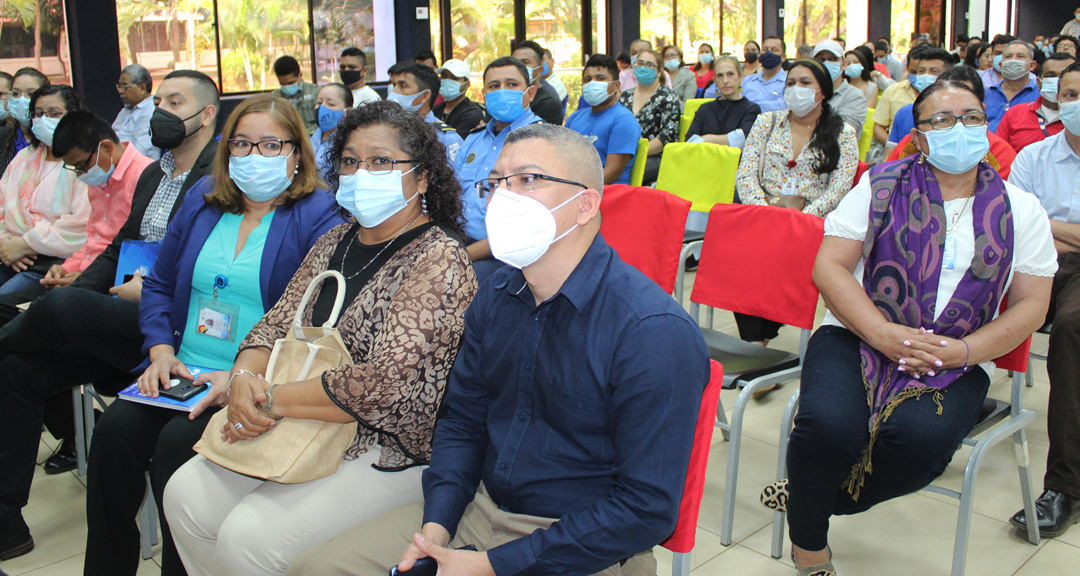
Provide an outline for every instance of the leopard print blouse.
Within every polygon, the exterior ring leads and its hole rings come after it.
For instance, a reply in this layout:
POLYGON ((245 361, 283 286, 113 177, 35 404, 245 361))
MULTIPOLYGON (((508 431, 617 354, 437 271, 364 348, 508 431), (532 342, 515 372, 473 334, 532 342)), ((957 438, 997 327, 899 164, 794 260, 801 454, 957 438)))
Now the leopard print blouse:
MULTIPOLYGON (((345 459, 351 461, 377 444, 382 448, 377 468, 394 471, 429 462, 437 409, 443 397, 464 329, 464 314, 478 288, 471 261, 463 245, 435 225, 392 256, 343 310, 337 326, 355 364, 324 372, 323 389, 338 406, 355 417, 359 424, 356 438, 346 452, 345 459)), ((273 347, 275 341, 286 336, 306 288, 314 277, 325 270, 333 253, 352 225, 345 223, 327 232, 311 249, 276 305, 254 326, 240 348, 273 347)), ((315 291, 302 317, 305 326, 311 326, 311 313, 322 287, 315 291)))

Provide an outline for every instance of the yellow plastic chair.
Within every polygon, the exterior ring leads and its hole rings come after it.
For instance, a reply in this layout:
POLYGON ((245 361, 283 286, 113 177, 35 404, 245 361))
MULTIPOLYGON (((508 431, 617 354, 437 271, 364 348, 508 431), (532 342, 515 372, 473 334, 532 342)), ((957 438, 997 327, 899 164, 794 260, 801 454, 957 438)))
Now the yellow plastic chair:
POLYGON ((872 118, 875 108, 869 108, 868 112, 859 141, 859 159, 865 161, 866 155, 870 148, 873 141, 874 124, 872 118))
POLYGON ((649 139, 640 138, 636 153, 634 158, 630 176, 630 186, 642 186, 649 145, 649 139))
POLYGON ((679 132, 679 142, 685 142, 688 129, 698 109, 703 104, 712 100, 707 98, 701 98, 699 99, 691 99, 686 101, 683 113, 680 117, 679 132))
POLYGON ((736 175, 741 154, 740 149, 711 143, 668 143, 664 149, 656 187, 691 201, 692 205, 691 210, 706 213, 717 203, 733 203, 736 175), (703 168, 707 169, 707 175, 702 173, 703 168))

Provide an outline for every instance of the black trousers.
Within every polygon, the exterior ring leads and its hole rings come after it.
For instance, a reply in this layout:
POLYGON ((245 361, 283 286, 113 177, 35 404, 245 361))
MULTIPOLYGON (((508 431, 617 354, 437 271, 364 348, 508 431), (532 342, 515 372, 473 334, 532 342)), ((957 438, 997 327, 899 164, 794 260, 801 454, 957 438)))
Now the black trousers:
POLYGON ((872 455, 873 472, 867 475, 858 500, 841 487, 869 443, 870 410, 862 374, 858 337, 842 327, 822 326, 810 339, 802 374, 800 403, 787 454, 790 490, 788 504, 789 532, 792 543, 806 550, 814 551, 826 548, 830 516, 860 513, 879 503, 922 489, 943 473, 963 439, 976 423, 989 386, 989 378, 981 367, 971 370, 943 391, 943 414, 937 415, 937 406, 931 398, 910 399, 899 404, 887 421, 881 424, 872 455))
POLYGON ((136 518, 146 487, 144 473, 149 472, 151 486, 158 508, 162 537, 162 575, 169 576, 186 574, 173 542, 162 506, 164 489, 169 479, 176 470, 195 455, 193 448, 216 409, 206 411, 193 421, 188 419, 188 413, 118 400, 111 404, 97 423, 88 461, 87 492, 87 511, 88 533, 83 576, 135 575, 139 564, 140 534, 136 518))
POLYGON ((1050 336, 1047 366, 1050 385, 1047 420, 1048 424, 1049 448, 1046 473, 1044 477, 1044 489, 1057 491, 1080 499, 1080 443, 1076 442, 1080 434, 1080 346, 1080 253, 1073 252, 1059 256, 1059 270, 1055 276, 1048 319, 1054 321, 1050 336))
POLYGON ((89 382, 97 383, 103 393, 114 394, 134 380, 129 372, 141 362, 142 335, 138 328, 138 305, 74 287, 51 291, 27 311, 0 329, 0 439, 0 515, 18 513, 28 501, 46 401, 59 394, 68 393, 72 387, 89 382))
POLYGON ((740 338, 749 342, 757 342, 775 339, 778 335, 779 331, 783 324, 759 317, 738 313, 733 313, 740 334, 740 338))

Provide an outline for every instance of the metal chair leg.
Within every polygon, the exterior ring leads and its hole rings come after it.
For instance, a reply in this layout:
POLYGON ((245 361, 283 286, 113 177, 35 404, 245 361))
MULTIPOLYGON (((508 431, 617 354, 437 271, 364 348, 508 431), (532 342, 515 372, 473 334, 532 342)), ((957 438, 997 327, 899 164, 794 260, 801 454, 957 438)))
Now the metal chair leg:
POLYGON ((157 509, 148 474, 146 474, 146 490, 139 514, 139 519, 141 542, 141 555, 144 560, 151 559, 153 555, 152 548, 154 545, 158 544, 157 509))
MULTIPOLYGON (((1022 428, 1013 435, 1015 451, 1026 518, 1036 518, 1035 502, 1036 498, 1030 470, 1030 459, 1026 435, 1026 428, 1022 428)), ((1027 527, 1028 539, 1031 544, 1038 545, 1040 541, 1040 534, 1036 522, 1029 522, 1027 527)))
POLYGON ((771 381, 762 380, 743 387, 740 391, 733 410, 728 438, 729 442, 729 448, 724 497, 721 537, 721 544, 725 546, 731 545, 732 541, 734 513, 741 446, 743 418, 747 405, 752 398, 755 391, 763 387, 771 381))
POLYGON ((88 443, 85 435, 86 431, 84 420, 83 403, 83 394, 81 385, 72 389, 72 399, 75 421, 77 468, 77 472, 79 476, 85 476, 87 467, 87 453, 88 443))
POLYGON ((673 558, 672 573, 673 576, 689 576, 691 568, 691 555, 690 551, 685 553, 675 553, 673 558))
MULTIPOLYGON (((794 417, 799 405, 800 389, 796 388, 786 405, 781 426, 779 441, 779 450, 777 468, 777 481, 787 478, 786 461, 786 455, 790 439, 790 435, 794 425, 794 417)), ((771 557, 778 559, 782 558, 783 553, 784 533, 786 522, 786 512, 774 511, 771 557)))

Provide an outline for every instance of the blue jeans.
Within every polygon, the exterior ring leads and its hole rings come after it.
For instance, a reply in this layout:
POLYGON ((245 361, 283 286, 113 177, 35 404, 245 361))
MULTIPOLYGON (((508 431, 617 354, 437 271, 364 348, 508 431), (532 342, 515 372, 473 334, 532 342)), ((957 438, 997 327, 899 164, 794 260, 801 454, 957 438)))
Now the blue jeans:
POLYGON ((977 422, 990 380, 983 369, 977 367, 943 390, 942 414, 937 416, 937 406, 931 398, 911 399, 900 403, 888 420, 881 424, 872 455, 873 472, 867 475, 857 502, 842 486, 869 443, 868 425, 870 413, 862 372, 858 337, 843 327, 823 326, 810 339, 802 372, 800 404, 787 453, 790 492, 788 502, 789 534, 793 544, 809 551, 823 550, 827 545, 830 516, 860 513, 879 503, 922 489, 943 473, 963 439, 977 422))
POLYGON ((34 272, 16 272, 10 267, 4 266, 0 268, 0 295, 17 292, 40 285, 40 281, 44 275, 34 272))

